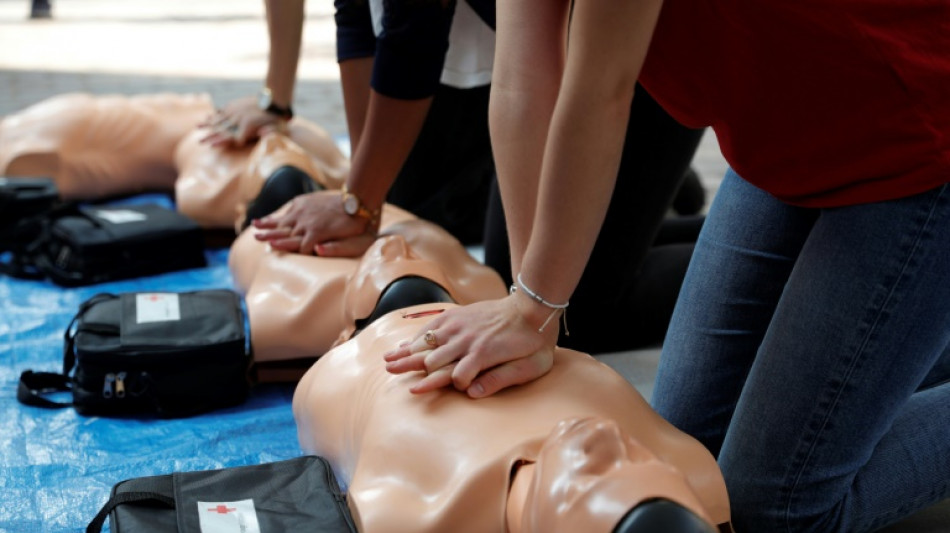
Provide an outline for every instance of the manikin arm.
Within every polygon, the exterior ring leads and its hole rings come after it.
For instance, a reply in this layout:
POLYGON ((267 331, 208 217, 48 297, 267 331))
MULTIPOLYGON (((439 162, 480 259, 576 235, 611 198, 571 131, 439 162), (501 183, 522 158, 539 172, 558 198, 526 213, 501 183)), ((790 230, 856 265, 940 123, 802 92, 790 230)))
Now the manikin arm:
MULTIPOLYGON (((578 0, 575 4, 562 76, 557 68, 565 45, 563 28, 567 15, 567 1, 560 5, 511 3, 499 3, 496 56, 491 115, 493 141, 511 243, 513 275, 522 278, 526 287, 552 304, 567 302, 582 273, 606 211, 616 177, 632 95, 659 13, 661 0, 641 0, 619 4, 606 0, 578 0), (515 138, 529 136, 520 142, 524 161, 503 146, 515 138), (551 87, 558 88, 554 103, 551 87)), ((535 379, 551 368, 550 353, 557 336, 555 321, 545 322, 559 311, 529 298, 522 289, 500 301, 484 302, 445 313, 428 327, 436 333, 441 346, 430 351, 420 333, 413 342, 386 355, 391 371, 436 370, 458 361, 451 374, 440 372, 411 389, 419 393, 450 384, 474 397, 483 397, 503 388, 535 379)))

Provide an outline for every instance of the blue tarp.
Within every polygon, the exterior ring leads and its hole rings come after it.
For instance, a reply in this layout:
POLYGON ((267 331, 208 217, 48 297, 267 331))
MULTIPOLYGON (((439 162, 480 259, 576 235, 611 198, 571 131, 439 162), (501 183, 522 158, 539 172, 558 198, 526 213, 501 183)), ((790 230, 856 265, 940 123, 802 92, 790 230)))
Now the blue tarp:
MULTIPOLYGON (((80 532, 108 498, 112 485, 129 478, 191 470, 202 470, 283 460, 301 455, 291 411, 292 385, 255 386, 246 404, 190 418, 167 420, 146 417, 118 419, 79 416, 72 408, 53 410, 24 406, 16 401, 16 390, 22 370, 62 371, 63 333, 81 302, 99 292, 184 291, 211 288, 232 288, 226 249, 207 251, 208 267, 156 276, 64 290, 48 281, 26 281, 0 276, 0 532, 80 532)), ((170 204, 164 196, 143 195, 130 201, 170 204)))

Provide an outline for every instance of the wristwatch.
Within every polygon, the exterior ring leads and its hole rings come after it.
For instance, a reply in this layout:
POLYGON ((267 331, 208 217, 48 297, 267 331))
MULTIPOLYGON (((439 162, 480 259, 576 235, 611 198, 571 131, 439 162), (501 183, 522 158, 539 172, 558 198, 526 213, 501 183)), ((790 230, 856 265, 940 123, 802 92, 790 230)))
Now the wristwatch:
POLYGON ((272 91, 267 87, 263 87, 258 96, 258 107, 264 111, 277 116, 286 120, 290 120, 293 116, 292 106, 282 107, 274 103, 272 97, 272 91))
POLYGON ((344 184, 341 189, 341 200, 343 209, 345 213, 351 216, 358 216, 366 219, 373 224, 378 223, 380 212, 379 208, 372 211, 365 207, 360 199, 354 194, 348 191, 347 186, 344 184))

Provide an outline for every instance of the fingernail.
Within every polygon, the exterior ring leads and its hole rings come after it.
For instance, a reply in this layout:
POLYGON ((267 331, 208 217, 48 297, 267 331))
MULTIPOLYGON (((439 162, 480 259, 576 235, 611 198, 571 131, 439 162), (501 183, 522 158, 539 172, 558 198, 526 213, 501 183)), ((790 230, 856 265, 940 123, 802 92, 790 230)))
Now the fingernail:
POLYGON ((480 397, 485 394, 484 388, 481 384, 477 383, 469 387, 469 392, 471 396, 476 397, 480 397))

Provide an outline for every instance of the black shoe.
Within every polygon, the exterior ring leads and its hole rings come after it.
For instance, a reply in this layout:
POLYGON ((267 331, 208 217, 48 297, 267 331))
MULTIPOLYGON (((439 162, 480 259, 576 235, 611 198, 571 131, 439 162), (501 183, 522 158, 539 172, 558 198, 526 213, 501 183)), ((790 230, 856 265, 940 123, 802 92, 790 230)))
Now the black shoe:
POLYGON ((33 0, 31 10, 30 19, 48 19, 52 18, 51 5, 47 0, 33 0))

